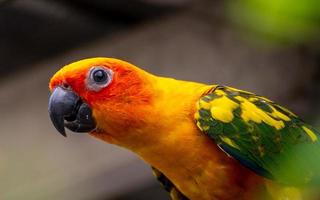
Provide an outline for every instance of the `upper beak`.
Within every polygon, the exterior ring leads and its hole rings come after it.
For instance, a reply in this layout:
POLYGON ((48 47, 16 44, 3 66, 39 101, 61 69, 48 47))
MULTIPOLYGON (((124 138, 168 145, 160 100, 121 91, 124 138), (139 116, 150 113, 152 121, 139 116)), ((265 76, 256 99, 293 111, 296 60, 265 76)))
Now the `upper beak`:
POLYGON ((72 131, 77 132, 89 132, 95 129, 96 125, 94 120, 92 116, 92 111, 90 107, 86 103, 82 102, 81 98, 77 94, 71 90, 63 88, 58 86, 53 91, 49 99, 49 104, 48 109, 51 120, 55 128, 64 136, 66 136, 65 127, 66 127, 72 131))

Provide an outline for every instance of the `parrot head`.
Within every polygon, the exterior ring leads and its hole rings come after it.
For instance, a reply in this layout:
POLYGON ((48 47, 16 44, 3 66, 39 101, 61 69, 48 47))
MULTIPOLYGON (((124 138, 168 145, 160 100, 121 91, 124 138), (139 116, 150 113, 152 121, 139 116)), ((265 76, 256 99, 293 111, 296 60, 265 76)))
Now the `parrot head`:
POLYGON ((145 110, 153 103, 152 83, 153 75, 146 72, 126 62, 120 60, 109 58, 90 58, 67 65, 58 71, 50 80, 49 86, 51 93, 49 100, 49 114, 52 122, 55 127, 62 135, 66 136, 65 127, 74 132, 89 132, 95 134, 101 134, 108 135, 117 134, 118 137, 134 128, 136 129, 142 126, 143 122, 147 117, 145 110))

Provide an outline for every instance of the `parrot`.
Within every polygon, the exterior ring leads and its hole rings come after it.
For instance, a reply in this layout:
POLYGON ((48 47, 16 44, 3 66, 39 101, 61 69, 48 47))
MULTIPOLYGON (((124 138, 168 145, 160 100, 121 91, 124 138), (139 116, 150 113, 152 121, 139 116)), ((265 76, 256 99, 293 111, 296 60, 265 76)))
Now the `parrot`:
POLYGON ((48 108, 49 115, 53 125, 60 134, 66 136, 66 128, 75 133, 86 133, 105 142, 127 149, 133 152, 150 166, 157 179, 173 200, 286 200, 319 199, 320 167, 319 161, 320 148, 318 131, 291 111, 265 97, 246 91, 223 85, 199 83, 154 75, 128 62, 114 58, 97 57, 84 59, 64 66, 53 75, 49 83, 50 94, 48 108))

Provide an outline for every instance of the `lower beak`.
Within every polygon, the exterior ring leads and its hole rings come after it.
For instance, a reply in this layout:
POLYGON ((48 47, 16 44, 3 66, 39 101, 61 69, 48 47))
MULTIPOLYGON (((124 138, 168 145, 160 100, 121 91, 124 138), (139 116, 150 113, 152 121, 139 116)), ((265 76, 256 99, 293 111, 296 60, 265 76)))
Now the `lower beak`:
POLYGON ((78 95, 71 90, 63 88, 58 86, 53 91, 49 99, 49 104, 48 109, 51 120, 55 128, 64 136, 66 136, 65 127, 74 132, 90 132, 94 130, 96 126, 96 124, 92 116, 92 111, 90 107, 85 103, 81 99, 78 95))

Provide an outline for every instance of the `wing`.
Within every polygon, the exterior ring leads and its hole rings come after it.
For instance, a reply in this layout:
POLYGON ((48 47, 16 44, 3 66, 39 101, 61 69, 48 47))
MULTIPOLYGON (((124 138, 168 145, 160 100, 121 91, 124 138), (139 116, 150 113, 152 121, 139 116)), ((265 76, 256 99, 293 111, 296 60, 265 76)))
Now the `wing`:
POLYGON ((318 141, 319 133, 288 110, 263 97, 254 94, 229 87, 218 86, 197 101, 197 111, 195 115, 196 122, 199 129, 206 134, 227 154, 237 160, 243 165, 260 175, 270 179, 274 179, 280 182, 288 184, 305 184, 315 180, 319 181, 320 173, 318 172, 320 168, 320 146, 318 141))
POLYGON ((154 175, 161 184, 164 189, 168 192, 169 192, 170 196, 172 200, 188 200, 188 198, 183 195, 174 185, 166 176, 157 169, 153 167, 152 166, 153 173, 154 175))

